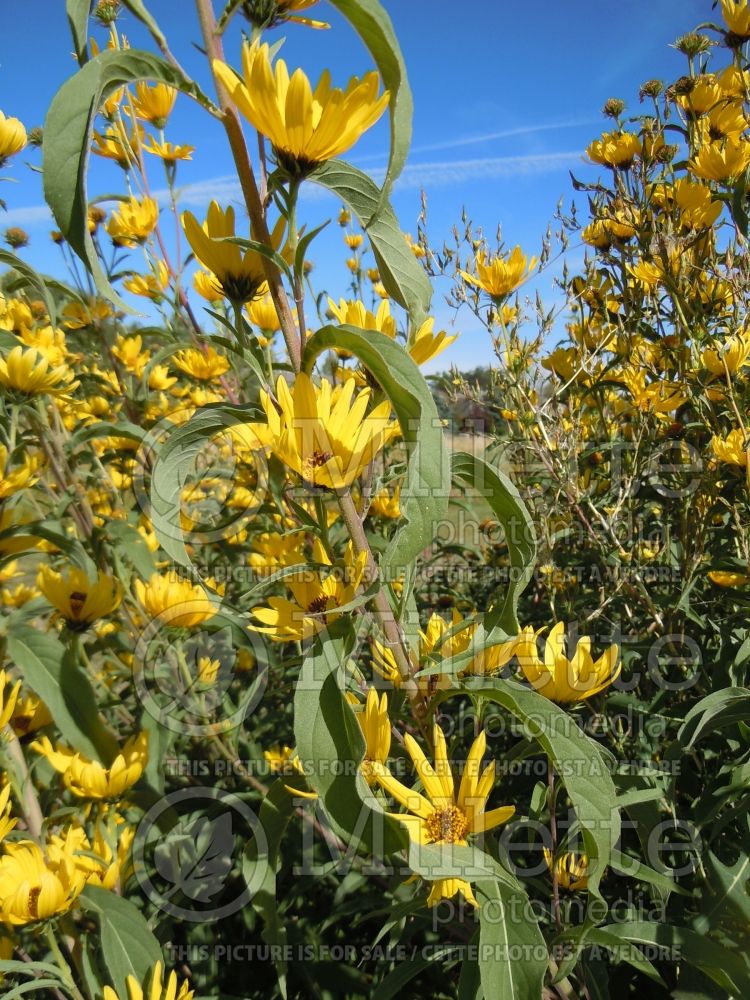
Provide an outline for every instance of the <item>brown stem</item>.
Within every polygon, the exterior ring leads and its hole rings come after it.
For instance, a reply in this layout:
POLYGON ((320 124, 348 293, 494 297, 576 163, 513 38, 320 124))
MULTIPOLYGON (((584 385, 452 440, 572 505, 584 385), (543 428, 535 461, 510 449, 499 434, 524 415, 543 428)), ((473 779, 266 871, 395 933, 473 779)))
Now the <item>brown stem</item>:
POLYGON ((17 776, 20 787, 21 800, 20 804, 29 833, 37 843, 42 843, 43 816, 21 745, 12 727, 8 724, 1 735, 5 742, 5 751, 17 776))
MULTIPOLYGON (((216 30, 216 20, 211 0, 195 0, 206 51, 210 62, 220 108, 223 113, 223 122, 234 160, 251 224, 251 232, 254 238, 271 248, 272 245, 262 202, 246 145, 238 113, 228 93, 213 72, 213 60, 223 61, 223 47, 221 39, 216 30)), ((295 372, 301 369, 301 352, 300 337, 296 327, 279 269, 270 259, 263 257, 263 265, 268 285, 279 319, 291 362, 295 372)))

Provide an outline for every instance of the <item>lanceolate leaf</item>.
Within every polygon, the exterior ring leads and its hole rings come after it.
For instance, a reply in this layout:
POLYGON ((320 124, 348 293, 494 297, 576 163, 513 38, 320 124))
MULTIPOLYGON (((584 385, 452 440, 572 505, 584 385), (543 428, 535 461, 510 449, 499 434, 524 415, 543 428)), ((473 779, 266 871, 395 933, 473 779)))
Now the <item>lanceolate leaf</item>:
POLYGON ((383 199, 387 198, 392 183, 400 174, 405 163, 411 139, 413 108, 413 101, 402 54, 390 19, 383 6, 376 0, 329 0, 345 16, 357 31, 373 57, 383 80, 384 86, 390 91, 391 147, 389 165, 382 191, 383 199))
POLYGON ((566 789, 582 831, 585 849, 590 861, 589 891, 598 895, 599 883, 620 835, 620 817, 616 802, 616 791, 606 762, 597 744, 583 733, 569 714, 537 692, 513 681, 477 678, 464 681, 461 691, 449 691, 440 696, 442 701, 457 694, 465 694, 495 702, 507 710, 524 725, 526 732, 534 738, 553 763, 566 789))
POLYGON ((76 55, 79 65, 83 65, 88 59, 87 43, 89 14, 91 6, 91 0, 66 0, 66 13, 72 36, 76 55))
POLYGON ((105 967, 118 995, 124 997, 130 995, 125 980, 132 974, 141 985, 149 977, 156 962, 164 961, 159 943, 150 930, 141 912, 133 903, 111 891, 89 885, 80 897, 83 907, 96 915, 99 921, 101 946, 105 967))
POLYGON ((408 311, 412 325, 418 325, 429 310, 432 294, 432 286, 427 276, 408 245, 390 203, 382 198, 381 190, 365 173, 341 160, 332 160, 323 165, 310 175, 309 179, 325 187, 346 203, 358 219, 370 240, 383 284, 391 297, 408 311))
POLYGON ((543 996, 543 983, 548 964, 548 953, 544 938, 536 922, 522 904, 524 900, 498 881, 479 881, 476 893, 480 908, 479 961, 482 988, 485 997, 495 1000, 530 1000, 543 996))
POLYGON ((345 662, 351 646, 351 638, 336 622, 334 627, 315 638, 311 654, 304 659, 295 693, 294 708, 296 746, 309 784, 318 794, 335 828, 350 843, 363 842, 378 858, 408 847, 408 836, 379 806, 358 769, 365 753, 365 743, 359 724, 344 694, 345 662))
POLYGON ((205 105, 209 103, 196 86, 179 71, 159 56, 139 50, 107 50, 90 60, 58 90, 48 110, 44 125, 43 152, 43 172, 45 196, 63 236, 89 269, 101 294, 109 298, 120 307, 132 312, 117 296, 100 265, 87 225, 87 201, 86 178, 94 119, 103 101, 121 86, 140 80, 160 81, 177 88, 205 105))
POLYGON ((488 633, 497 625, 509 635, 516 635, 520 629, 517 616, 518 599, 530 580, 535 563, 536 547, 534 528, 530 515, 514 484, 506 475, 479 458, 466 453, 454 453, 452 457, 452 473, 455 480, 474 489, 490 507, 502 526, 509 552, 510 569, 507 587, 502 601, 495 599, 485 615, 484 627, 488 633))
POLYGON ((325 349, 338 348, 347 350, 362 362, 389 398, 397 415, 408 455, 407 477, 401 492, 401 507, 405 523, 397 530, 380 563, 381 572, 385 579, 398 579, 405 568, 434 538, 437 523, 445 516, 450 490, 450 470, 441 422, 428 385, 416 365, 402 346, 385 335, 375 331, 364 331, 351 326, 325 326, 308 341, 302 366, 309 371, 315 360, 325 349))
POLYGON ((25 682, 48 707, 65 741, 88 757, 108 764, 118 752, 118 743, 99 717, 94 691, 88 677, 81 670, 73 656, 69 655, 61 642, 54 637, 11 618, 8 629, 7 647, 10 660, 20 671, 25 682))

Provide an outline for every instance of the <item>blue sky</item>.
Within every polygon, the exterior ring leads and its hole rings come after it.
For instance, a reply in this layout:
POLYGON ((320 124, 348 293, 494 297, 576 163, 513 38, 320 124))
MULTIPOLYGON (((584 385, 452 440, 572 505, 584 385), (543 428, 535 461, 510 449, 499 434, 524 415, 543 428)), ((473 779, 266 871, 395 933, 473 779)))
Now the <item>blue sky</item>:
MULTIPOLYGON (((711 16, 711 0, 575 0, 529 3, 507 0, 461 6, 453 0, 384 0, 403 48, 415 100, 414 138, 408 165, 394 192, 393 203, 404 229, 415 232, 422 186, 427 193, 429 236, 439 246, 466 209, 468 216, 491 236, 500 223, 505 241, 534 253, 561 196, 571 199, 568 171, 591 177, 582 149, 607 125, 599 110, 608 97, 622 97, 637 115, 639 84, 653 76, 669 81, 684 73, 684 58, 668 47, 676 37, 711 16)), ((0 110, 21 118, 28 127, 42 123, 46 108, 58 87, 75 69, 62 0, 25 0, 23 19, 13 4, 0 5, 0 110)), ((225 202, 238 200, 222 127, 182 96, 168 126, 167 139, 197 146, 193 161, 180 166, 179 184, 185 186, 181 203, 199 215, 212 195, 225 202)), ((328 65, 337 85, 372 67, 369 56, 353 32, 325 1, 321 0, 319 16, 331 22, 332 30, 323 32, 292 25, 272 34, 285 36, 283 55, 290 66, 300 65, 314 79, 328 65)), ((3 172, 17 183, 2 185, 9 212, 0 216, 0 226, 22 225, 32 237, 24 258, 44 272, 62 275, 59 253, 47 236, 53 225, 44 208, 39 175, 26 164, 40 165, 40 153, 30 150, 3 172)), ((191 0, 147 0, 185 69, 210 91, 204 60, 192 44, 200 40, 191 0)), ((345 293, 346 277, 340 229, 333 224, 313 249, 317 286, 337 295, 345 293)), ((487 338, 467 311, 456 318, 460 339, 433 367, 471 367, 489 360, 487 338)), ((385 120, 362 139, 347 158, 366 169, 382 169, 387 157, 387 126, 385 120)), ((89 186, 90 195, 124 190, 120 170, 93 157, 89 186)), ((306 199, 302 214, 311 227, 338 213, 338 203, 320 195, 306 199)), ((133 46, 153 47, 142 29, 126 12, 118 24, 133 46)), ((227 60, 239 64, 239 20, 225 40, 227 60)), ((453 320, 438 288, 433 306, 440 326, 453 320)), ((551 271, 536 283, 544 296, 553 299, 551 271)), ((162 187, 159 162, 152 158, 151 186, 162 187)), ((91 32, 102 45, 107 33, 97 26, 91 32)), ((581 250, 571 250, 571 266, 581 259, 581 250)))

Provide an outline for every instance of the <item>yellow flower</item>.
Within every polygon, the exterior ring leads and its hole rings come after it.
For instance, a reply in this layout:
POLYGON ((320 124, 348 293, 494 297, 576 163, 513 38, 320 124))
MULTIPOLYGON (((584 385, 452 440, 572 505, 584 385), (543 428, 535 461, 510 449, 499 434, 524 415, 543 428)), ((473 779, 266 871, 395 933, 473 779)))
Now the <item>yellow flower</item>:
POLYGON ((379 75, 371 71, 361 80, 352 77, 345 91, 332 87, 329 71, 324 72, 314 92, 305 73, 298 68, 290 79, 286 63, 279 58, 272 67, 269 45, 256 43, 244 43, 242 55, 244 80, 223 62, 214 61, 214 70, 239 109, 257 130, 269 139, 281 163, 293 174, 310 170, 317 164, 342 154, 351 148, 363 133, 378 121, 389 103, 388 90, 378 97, 379 75))
POLYGON ((102 300, 91 300, 87 303, 75 301, 68 303, 62 312, 65 319, 64 325, 71 330, 80 329, 97 324, 113 315, 113 311, 110 305, 102 300))
POLYGON ((6 117, 0 110, 0 167, 10 158, 25 148, 27 140, 27 134, 25 128, 19 119, 12 117, 6 117))
POLYGON ((157 961, 152 973, 150 987, 146 996, 134 976, 129 975, 126 980, 128 995, 119 994, 109 986, 104 987, 103 1000, 193 1000, 194 991, 190 989, 188 981, 184 979, 179 986, 175 971, 171 971, 165 986, 163 978, 162 963, 157 961))
POLYGON ((131 196, 128 200, 120 203, 120 207, 112 213, 107 223, 107 231, 113 240, 119 245, 131 247, 144 242, 157 226, 159 213, 157 201, 147 196, 140 200, 131 196))
POLYGON ((0 860, 0 920, 12 926, 21 926, 50 918, 68 911, 85 885, 85 876, 77 869, 71 856, 63 853, 57 863, 46 857, 38 845, 29 840, 5 844, 5 854, 0 860))
POLYGON ((0 843, 4 840, 5 836, 15 828, 17 820, 11 816, 12 805, 10 801, 10 784, 6 784, 0 791, 0 843))
POLYGON ((581 637, 571 660, 565 654, 565 626, 562 622, 555 625, 546 641, 544 661, 539 658, 535 633, 530 627, 522 632, 516 652, 517 657, 526 678, 536 690, 549 699, 560 704, 573 703, 590 697, 606 688, 619 676, 621 669, 618 646, 614 644, 595 662, 591 655, 591 641, 589 637, 581 637))
POLYGON ((630 264, 626 265, 628 271, 636 280, 640 285, 652 291, 664 277, 664 270, 661 264, 640 260, 635 264, 630 264))
POLYGON ((210 302, 217 302, 224 298, 224 292, 221 285, 213 274, 199 269, 193 276, 193 287, 197 293, 210 302))
MULTIPOLYGON (((515 806, 503 806, 486 811, 486 803, 495 782, 495 762, 491 761, 480 773, 481 761, 486 749, 486 735, 483 730, 473 742, 467 756, 458 791, 448 758, 445 737, 440 727, 434 725, 435 764, 434 768, 410 733, 404 736, 404 746, 412 760, 426 796, 402 784, 383 765, 373 764, 372 769, 382 787, 410 812, 388 814, 405 826, 411 840, 422 845, 437 844, 467 845, 469 836, 484 833, 509 820, 515 812, 515 806)), ((442 899, 452 897, 460 890, 469 904, 477 905, 468 882, 458 876, 433 881, 427 904, 432 907, 442 899)))
POLYGON ((586 152, 590 159, 597 164, 626 169, 632 165, 633 161, 642 151, 641 141, 635 134, 624 131, 616 131, 611 133, 604 133, 599 140, 595 140, 587 147, 586 152))
POLYGON ((188 161, 192 159, 192 154, 195 150, 195 147, 190 145, 175 145, 169 142, 157 142, 154 137, 150 137, 142 146, 148 152, 162 159, 168 165, 173 165, 178 161, 188 161))
POLYGON ((584 854, 578 854, 567 852, 561 855, 553 863, 553 857, 550 849, 544 848, 543 853, 550 872, 555 870, 559 887, 569 891, 586 890, 588 883, 588 857, 584 854))
POLYGON ((364 708, 359 710, 356 715, 364 737, 366 746, 364 759, 361 765, 361 770, 369 784, 376 780, 373 768, 373 764, 385 764, 389 755, 391 739, 391 725, 388 713, 388 704, 386 692, 379 697, 375 688, 371 687, 368 691, 364 708))
POLYGON ((486 252, 480 252, 475 260, 477 277, 463 270, 459 272, 466 282, 486 291, 493 299, 503 298, 519 287, 533 271, 537 263, 537 258, 533 257, 529 261, 519 245, 507 256, 496 256, 487 263, 486 252))
POLYGON ((150 359, 150 351, 143 349, 143 337, 139 334, 131 336, 118 335, 116 342, 112 349, 112 354, 122 363, 126 370, 140 377, 150 359))
POLYGON ((701 116, 717 105, 722 96, 721 89, 714 74, 702 74, 689 81, 688 85, 690 89, 685 93, 677 96, 677 103, 693 116, 701 116))
POLYGON ((163 129, 176 101, 177 95, 177 89, 160 82, 151 85, 143 79, 135 83, 135 96, 133 104, 136 115, 140 118, 149 122, 159 129, 163 129))
POLYGON ((722 344, 717 344, 713 347, 708 347, 704 349, 701 356, 704 367, 714 376, 725 376, 728 370, 730 375, 735 375, 743 366, 747 364, 750 357, 750 338, 742 334, 729 338, 722 344))
POLYGON ((97 761, 91 761, 82 754, 64 747, 54 747, 47 736, 31 743, 31 748, 46 758, 55 770, 62 775, 66 786, 75 795, 82 798, 98 800, 119 798, 140 779, 148 759, 148 733, 144 731, 128 740, 108 768, 97 761))
POLYGON ((746 586, 750 581, 750 574, 728 571, 715 570, 707 572, 708 579, 717 586, 732 588, 746 586))
POLYGON ((169 375, 169 369, 167 365, 156 364, 151 369, 148 376, 148 388, 154 391, 165 391, 171 388, 177 381, 177 377, 169 375))
POLYGON ((253 536, 251 544, 254 551, 248 555, 247 560, 250 567, 260 575, 267 574, 285 566, 295 565, 306 561, 302 549, 303 537, 300 533, 286 534, 275 532, 264 532, 253 536))
POLYGON ((65 364, 53 368, 46 357, 38 349, 18 346, 11 349, 6 358, 0 358, 0 383, 8 389, 29 395, 46 394, 57 396, 72 391, 79 385, 78 381, 73 381, 73 373, 65 364))
POLYGON ((369 512, 378 516, 386 518, 392 518, 396 519, 401 517, 400 497, 400 485, 397 485, 391 494, 387 488, 383 488, 379 493, 372 497, 369 508, 369 512))
POLYGON ((731 98, 745 98, 747 94, 750 81, 750 74, 746 71, 741 70, 737 65, 730 65, 721 72, 718 77, 718 82, 724 96, 731 98))
POLYGON ((107 617, 119 606, 122 594, 120 585, 112 576, 100 571, 96 579, 92 581, 83 569, 76 567, 68 567, 63 573, 55 571, 45 563, 39 570, 36 581, 40 591, 61 614, 69 628, 74 631, 84 631, 96 620, 107 617))
POLYGON ((34 474, 40 464, 39 460, 24 453, 22 463, 13 468, 8 460, 9 456, 8 450, 4 445, 0 445, 0 500, 6 499, 32 484, 34 474))
POLYGON ((192 627, 205 621, 215 615, 215 608, 203 587, 178 578, 170 574, 162 575, 154 573, 145 585, 141 580, 135 580, 134 589, 137 598, 151 618, 162 618, 166 624, 177 627, 192 627))
POLYGON ((47 358, 51 365, 55 366, 63 364, 68 356, 65 332, 60 329, 54 329, 50 326, 45 326, 34 329, 25 329, 20 335, 20 339, 26 346, 36 348, 41 354, 47 358))
POLYGON ((693 174, 706 180, 731 182, 737 179, 746 169, 750 162, 750 142, 728 140, 723 143, 711 143, 703 146, 688 165, 693 174))
POLYGON ((255 326, 259 327, 264 333, 271 335, 280 329, 280 324, 274 303, 270 294, 266 293, 260 297, 255 299, 246 306, 246 311, 250 322, 255 326))
POLYGON ((282 642, 306 639, 336 621, 339 616, 337 609, 353 600, 362 577, 365 556, 364 552, 349 569, 344 580, 340 572, 335 570, 324 576, 305 567, 285 578, 285 584, 291 592, 292 599, 272 596, 268 598, 268 606, 259 606, 252 609, 252 614, 262 624, 253 626, 253 630, 269 635, 273 641, 282 642))
POLYGON ((747 0, 721 0, 722 15, 727 26, 731 34, 735 35, 738 39, 742 40, 750 38, 750 10, 748 6, 747 0))
POLYGON ((0 731, 9 723, 13 714, 17 701, 21 685, 21 681, 16 681, 12 688, 8 692, 6 689, 10 680, 5 670, 0 670, 0 731))
POLYGON ((207 381, 218 378, 229 370, 229 361, 225 356, 216 351, 215 347, 209 346, 204 350, 190 348, 177 352, 173 359, 174 363, 181 371, 199 381, 207 381))
POLYGON ((267 750, 263 751, 263 755, 265 760, 269 766, 270 773, 280 774, 285 772, 290 764, 295 752, 294 748, 287 745, 276 744, 267 750))
POLYGON ((349 379, 343 387, 335 387, 325 378, 319 386, 315 385, 307 374, 299 373, 291 390, 282 376, 277 380, 276 404, 264 390, 259 397, 267 418, 267 429, 259 426, 258 433, 264 436, 278 457, 307 483, 333 490, 343 489, 351 485, 393 435, 395 428, 390 419, 390 403, 386 400, 365 415, 371 394, 369 388, 359 391, 353 401, 354 382, 349 379))
POLYGON ((681 224, 687 228, 694 229, 712 226, 721 214, 722 208, 722 201, 712 201, 710 189, 704 185, 692 182, 684 178, 677 181, 674 186, 675 201, 679 209, 681 224))
POLYGON ((53 722, 50 711, 44 702, 32 693, 28 692, 17 698, 10 723, 16 735, 23 736, 53 722))
POLYGON ((114 130, 101 134, 95 130, 93 135, 92 152, 96 155, 116 161, 122 169, 127 170, 137 161, 136 151, 142 143, 144 135, 143 126, 138 123, 127 132, 123 124, 119 120, 113 125, 114 130))
MULTIPOLYGON (((232 206, 223 211, 215 200, 209 206, 205 222, 201 226, 193 214, 187 211, 182 214, 182 225, 191 247, 199 261, 211 272, 227 297, 234 303, 243 304, 255 298, 265 284, 264 257, 252 250, 245 251, 228 240, 235 237, 235 215, 232 206)), ((278 221, 271 236, 272 244, 276 250, 280 245, 285 222, 282 216, 278 221)))
POLYGON ((143 275, 134 274, 124 280, 123 285, 125 289, 136 295, 148 298, 157 302, 163 295, 169 284, 169 271, 164 261, 158 260, 156 266, 156 272, 143 275))
POLYGON ((744 432, 739 427, 730 431, 726 438, 717 435, 713 436, 710 443, 713 454, 719 461, 741 467, 748 467, 748 452, 750 444, 746 444, 744 432))
POLYGON ((390 306, 388 301, 381 302, 376 313, 371 312, 360 300, 349 300, 341 299, 338 304, 329 297, 328 301, 329 309, 339 324, 353 326, 365 330, 371 330, 381 332, 394 340, 397 331, 396 322, 390 311, 390 306))
POLYGON ((433 332, 435 319, 429 316, 416 330, 407 346, 409 354, 417 365, 422 365, 438 356, 456 340, 458 335, 448 335, 445 331, 433 332))

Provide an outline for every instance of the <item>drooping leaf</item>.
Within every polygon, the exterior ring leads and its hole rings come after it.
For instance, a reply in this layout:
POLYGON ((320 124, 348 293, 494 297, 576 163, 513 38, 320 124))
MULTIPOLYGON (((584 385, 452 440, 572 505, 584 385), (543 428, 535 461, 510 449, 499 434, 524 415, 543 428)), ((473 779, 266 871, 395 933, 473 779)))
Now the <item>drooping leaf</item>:
POLYGON ((432 289, 430 281, 408 245, 390 203, 382 200, 381 191, 368 175, 342 160, 330 160, 309 175, 309 179, 325 187, 347 204, 359 221, 370 241, 382 282, 390 296, 408 311, 412 325, 416 326, 423 320, 430 308, 432 289))
POLYGON ((531 578, 535 562, 536 548, 534 526, 529 513, 515 486, 508 476, 481 459, 467 453, 454 453, 452 457, 452 472, 454 479, 476 491, 491 509, 503 529, 509 553, 510 571, 509 579, 503 600, 494 599, 485 616, 484 627, 488 633, 497 625, 509 635, 516 635, 520 630, 517 614, 518 600, 531 578))
POLYGON ((125 311, 133 312, 119 297, 110 284, 99 262, 87 224, 87 172, 94 119, 104 100, 121 86, 140 80, 151 80, 165 83, 180 90, 206 106, 211 105, 196 85, 161 57, 148 52, 131 49, 127 50, 106 50, 84 64, 77 73, 63 84, 51 102, 45 120, 43 134, 43 173, 45 198, 65 239, 91 272, 99 292, 125 311))
POLYGON ((411 140, 413 108, 412 94, 407 77, 406 67, 392 23, 384 7, 376 0, 329 0, 353 26, 370 52, 380 72, 385 87, 390 93, 389 109, 391 128, 391 145, 388 169, 382 189, 382 197, 387 198, 393 181, 400 175, 406 160, 411 140))
POLYGON ((66 13, 73 40, 76 55, 79 65, 83 65, 88 59, 87 45, 88 41, 88 23, 92 0, 66 0, 66 13))

